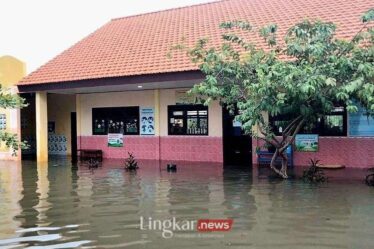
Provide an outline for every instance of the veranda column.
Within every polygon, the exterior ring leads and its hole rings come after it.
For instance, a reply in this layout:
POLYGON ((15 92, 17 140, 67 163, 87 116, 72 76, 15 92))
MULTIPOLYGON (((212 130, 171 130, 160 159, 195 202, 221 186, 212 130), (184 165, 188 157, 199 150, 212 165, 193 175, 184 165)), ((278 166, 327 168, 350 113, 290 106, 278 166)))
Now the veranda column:
POLYGON ((160 134, 160 91, 159 89, 155 89, 154 92, 154 119, 155 131, 155 135, 158 139, 158 149, 156 153, 156 160, 159 160, 160 158, 161 153, 160 152, 161 148, 159 147, 161 146, 160 139, 161 139, 160 134))
POLYGON ((154 115, 155 121, 154 126, 155 124, 155 136, 159 136, 160 134, 160 97, 160 93, 159 89, 155 89, 154 92, 154 102, 155 110, 154 115))
POLYGON ((36 92, 35 100, 36 118, 36 147, 37 161, 40 162, 47 162, 48 160, 48 125, 47 102, 47 93, 45 92, 36 92))

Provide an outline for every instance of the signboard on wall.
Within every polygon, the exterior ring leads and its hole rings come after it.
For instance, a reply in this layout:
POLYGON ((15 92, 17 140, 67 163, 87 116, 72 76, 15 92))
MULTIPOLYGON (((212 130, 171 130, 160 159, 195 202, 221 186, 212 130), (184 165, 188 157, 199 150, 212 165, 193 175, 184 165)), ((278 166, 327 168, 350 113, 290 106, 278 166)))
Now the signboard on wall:
POLYGON ((140 126, 140 134, 143 135, 153 135, 155 134, 154 113, 154 108, 140 108, 140 121, 141 119, 140 126))
POLYGON ((123 147, 123 134, 121 133, 108 133, 108 147, 123 147))
POLYGON ((358 111, 355 113, 349 113, 349 136, 374 136, 374 118, 370 116, 368 116, 368 113, 366 109, 361 106, 358 106, 358 111))
POLYGON ((319 143, 319 136, 316 134, 297 134, 295 138, 296 151, 305 152, 316 152, 318 151, 319 143))

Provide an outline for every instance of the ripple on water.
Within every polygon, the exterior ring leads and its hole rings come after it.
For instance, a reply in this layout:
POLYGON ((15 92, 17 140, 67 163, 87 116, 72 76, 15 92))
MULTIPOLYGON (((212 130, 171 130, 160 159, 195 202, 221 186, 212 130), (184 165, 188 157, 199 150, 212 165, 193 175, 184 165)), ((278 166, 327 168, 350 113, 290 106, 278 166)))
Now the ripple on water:
MULTIPOLYGON (((37 165, 33 162, 26 162, 22 165, 0 164, 0 248, 150 248, 282 248, 372 248, 374 241, 372 234, 374 230, 374 189, 366 187, 362 181, 365 172, 348 170, 330 174, 330 181, 322 185, 311 185, 295 179, 280 181, 268 177, 268 173, 244 168, 223 168, 218 165, 178 165, 178 171, 172 174, 162 170, 152 162, 141 163, 141 168, 135 173, 125 172, 120 166, 122 162, 111 161, 104 163, 103 167, 92 171, 82 166, 74 171, 67 161, 52 163, 49 167, 37 165), (196 232, 188 233, 178 233, 173 239, 162 239, 160 231, 140 230, 140 216, 163 220, 175 217, 180 220, 196 220, 200 218, 232 218, 234 222, 233 230, 225 233, 200 234, 196 232)), ((293 173, 300 176, 300 169, 293 173)))

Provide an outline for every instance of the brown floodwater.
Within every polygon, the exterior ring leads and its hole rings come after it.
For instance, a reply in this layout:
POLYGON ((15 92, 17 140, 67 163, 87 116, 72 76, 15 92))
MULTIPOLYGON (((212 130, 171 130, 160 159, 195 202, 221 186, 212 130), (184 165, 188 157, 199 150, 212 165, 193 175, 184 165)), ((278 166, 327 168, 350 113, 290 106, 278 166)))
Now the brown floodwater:
MULTIPOLYGON (((308 184, 294 177, 285 181, 275 179, 267 169, 244 167, 240 168, 206 164, 179 164, 176 172, 166 172, 164 163, 160 167, 158 162, 140 162, 140 169, 136 172, 127 172, 121 167, 122 161, 105 161, 100 168, 92 170, 83 165, 74 168, 67 160, 55 159, 48 164, 37 164, 31 160, 20 163, 0 161, 0 248, 140 248, 332 248, 374 248, 374 188, 366 186, 364 182, 365 170, 343 170, 326 172, 330 178, 328 182, 323 184, 308 184), (186 231, 173 230, 172 238, 163 238, 162 230, 141 227, 140 218, 164 221, 174 219, 178 221, 195 221, 199 219, 233 219, 233 228, 226 232, 199 232, 194 229, 186 231)), ((302 171, 298 168, 290 173, 297 177, 302 171)))

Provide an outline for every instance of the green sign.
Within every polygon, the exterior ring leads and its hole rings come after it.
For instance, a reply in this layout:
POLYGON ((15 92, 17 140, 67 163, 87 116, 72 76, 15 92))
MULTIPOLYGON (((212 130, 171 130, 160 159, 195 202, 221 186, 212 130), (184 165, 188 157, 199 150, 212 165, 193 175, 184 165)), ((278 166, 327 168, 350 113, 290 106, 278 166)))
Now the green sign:
POLYGON ((108 136, 108 147, 123 147, 123 134, 119 133, 109 133, 108 136))
POLYGON ((305 152, 316 152, 318 151, 319 143, 319 136, 316 134, 297 134, 295 139, 296 151, 305 152))

